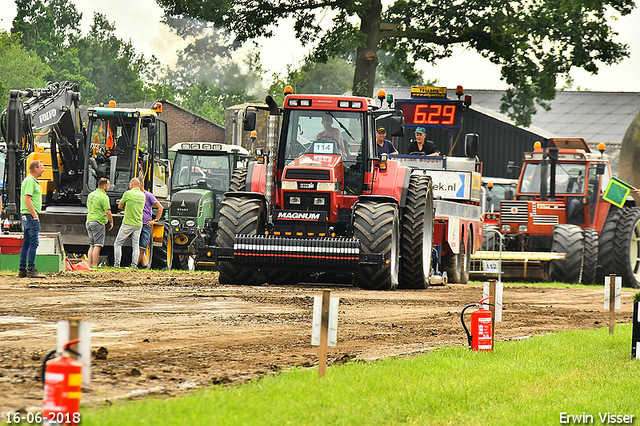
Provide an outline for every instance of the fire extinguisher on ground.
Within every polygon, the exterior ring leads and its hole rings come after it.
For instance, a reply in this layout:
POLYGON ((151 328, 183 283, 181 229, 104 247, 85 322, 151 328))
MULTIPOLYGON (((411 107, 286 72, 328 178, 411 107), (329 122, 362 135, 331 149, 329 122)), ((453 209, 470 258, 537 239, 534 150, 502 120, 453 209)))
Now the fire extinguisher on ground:
POLYGON ((43 426, 52 425, 69 425, 76 426, 80 421, 80 415, 79 411, 82 376, 82 363, 76 360, 67 357, 64 353, 69 352, 80 355, 69 347, 81 341, 80 338, 69 342, 64 345, 61 356, 45 362, 44 383, 43 426))
POLYGON ((493 351, 492 326, 492 314, 490 310, 484 308, 483 305, 489 305, 486 301, 492 297, 487 297, 474 304, 470 304, 464 307, 461 312, 461 321, 464 329, 467 335, 470 348, 476 351, 493 351), (471 334, 469 331, 464 321, 464 314, 467 309, 473 307, 477 307, 479 308, 471 313, 471 334))

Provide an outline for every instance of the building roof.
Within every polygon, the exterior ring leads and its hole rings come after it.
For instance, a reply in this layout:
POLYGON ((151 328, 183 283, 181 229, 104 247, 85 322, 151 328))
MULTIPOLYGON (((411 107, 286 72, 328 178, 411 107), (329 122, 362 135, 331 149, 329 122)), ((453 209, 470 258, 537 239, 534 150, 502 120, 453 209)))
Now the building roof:
MULTIPOLYGON (((550 102, 551 109, 547 111, 537 105, 537 113, 532 116, 532 125, 528 129, 537 133, 542 129, 558 137, 581 137, 591 143, 622 143, 625 132, 640 111, 640 92, 601 92, 579 91, 557 91, 555 99, 550 102)), ((501 99, 505 91, 495 90, 468 90, 464 93, 472 96, 472 106, 479 106, 496 112, 500 111, 501 99)), ((396 99, 410 99, 410 87, 380 87, 393 94, 396 99)), ((454 98, 453 91, 449 89, 449 97, 454 98)))

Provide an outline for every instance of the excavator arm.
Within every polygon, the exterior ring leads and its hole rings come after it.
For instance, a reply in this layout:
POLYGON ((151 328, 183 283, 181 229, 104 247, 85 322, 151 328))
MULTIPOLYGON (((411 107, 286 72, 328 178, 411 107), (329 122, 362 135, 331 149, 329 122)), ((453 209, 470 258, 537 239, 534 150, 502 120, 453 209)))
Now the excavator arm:
POLYGON ((62 196, 76 196, 81 192, 83 168, 82 164, 84 144, 86 133, 79 115, 79 105, 80 95, 77 84, 66 82, 61 83, 50 83, 44 88, 23 91, 15 90, 10 91, 7 109, 2 114, 0 121, 0 129, 7 145, 5 172, 6 213, 12 221, 19 212, 19 196, 21 182, 27 174, 27 158, 35 149, 34 129, 48 129, 48 139, 50 146, 54 194, 53 199, 62 196))

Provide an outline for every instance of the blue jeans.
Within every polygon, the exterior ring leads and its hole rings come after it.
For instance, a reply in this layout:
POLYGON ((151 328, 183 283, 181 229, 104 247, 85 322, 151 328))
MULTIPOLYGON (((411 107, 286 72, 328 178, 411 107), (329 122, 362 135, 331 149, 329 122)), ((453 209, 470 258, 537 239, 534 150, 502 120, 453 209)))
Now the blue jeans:
POLYGON ((35 268, 36 251, 39 245, 39 239, 40 221, 35 219, 30 215, 22 215, 23 239, 20 255, 20 264, 19 268, 22 270, 27 269, 31 270, 35 268))

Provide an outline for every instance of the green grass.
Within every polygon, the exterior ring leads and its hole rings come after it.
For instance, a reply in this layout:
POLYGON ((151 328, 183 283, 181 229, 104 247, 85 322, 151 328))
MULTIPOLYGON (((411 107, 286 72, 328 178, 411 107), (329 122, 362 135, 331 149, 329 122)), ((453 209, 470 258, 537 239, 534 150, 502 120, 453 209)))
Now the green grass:
POLYGON ((498 342, 495 353, 476 353, 462 347, 447 347, 415 357, 387 359, 373 363, 355 362, 328 368, 326 376, 319 380, 316 369, 296 369, 232 387, 213 387, 185 396, 167 399, 151 398, 141 401, 120 402, 108 407, 82 410, 82 426, 112 425, 393 425, 560 425, 560 413, 593 415, 595 424, 600 424, 598 413, 636 415, 634 424, 639 424, 640 362, 630 358, 631 324, 617 326, 613 336, 608 334, 608 329, 563 332, 519 341, 498 342))

